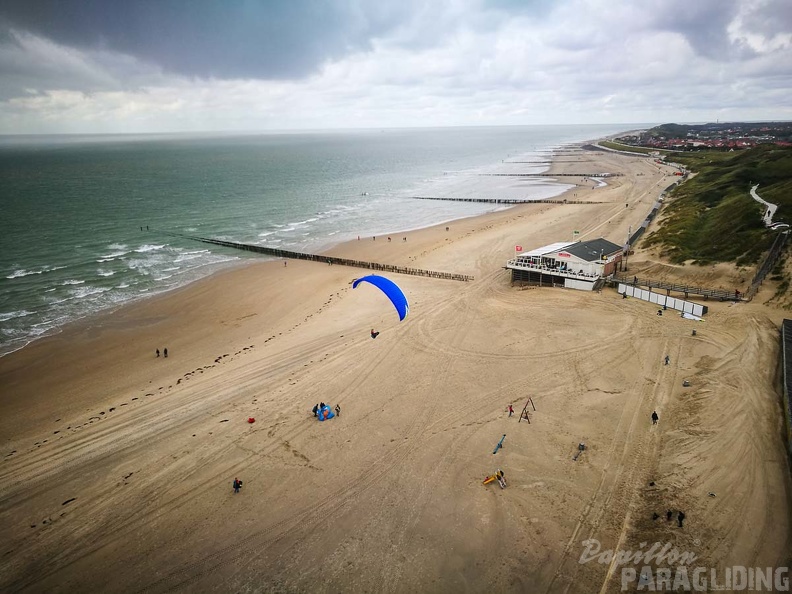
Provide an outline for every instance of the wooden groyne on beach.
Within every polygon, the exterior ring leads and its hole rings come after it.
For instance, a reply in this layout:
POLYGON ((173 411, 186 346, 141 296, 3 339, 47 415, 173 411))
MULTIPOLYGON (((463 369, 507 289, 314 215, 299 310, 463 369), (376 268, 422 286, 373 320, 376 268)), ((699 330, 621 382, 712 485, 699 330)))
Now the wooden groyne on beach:
POLYGON ((552 173, 554 174, 546 173, 478 173, 477 176, 494 176, 517 177, 542 177, 546 178, 565 177, 579 177, 596 178, 619 177, 625 175, 621 173, 552 173))
POLYGON ((236 242, 193 236, 170 232, 165 232, 166 234, 205 243, 246 251, 260 253, 278 258, 304 260, 326 263, 378 271, 467 282, 474 280, 474 276, 454 273, 434 271, 394 265, 376 263, 322 255, 298 252, 236 242))
POLYGON ((551 160, 529 161, 516 161, 504 160, 503 163, 506 164, 551 164, 561 162, 582 162, 578 159, 558 159, 556 160, 551 160))
POLYGON ((439 197, 418 196, 411 196, 410 199, 470 202, 504 204, 603 204, 607 202, 599 201, 582 201, 563 199, 540 199, 536 200, 520 199, 486 198, 439 197))

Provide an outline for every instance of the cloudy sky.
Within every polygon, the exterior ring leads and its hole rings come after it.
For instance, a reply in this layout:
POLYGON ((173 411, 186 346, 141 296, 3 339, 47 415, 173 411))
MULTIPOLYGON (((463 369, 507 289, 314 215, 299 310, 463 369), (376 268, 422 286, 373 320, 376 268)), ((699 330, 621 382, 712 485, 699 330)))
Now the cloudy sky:
POLYGON ((677 122, 740 120, 792 120, 792 0, 2 0, 0 7, 0 133, 73 133, 299 129, 412 126, 677 122))

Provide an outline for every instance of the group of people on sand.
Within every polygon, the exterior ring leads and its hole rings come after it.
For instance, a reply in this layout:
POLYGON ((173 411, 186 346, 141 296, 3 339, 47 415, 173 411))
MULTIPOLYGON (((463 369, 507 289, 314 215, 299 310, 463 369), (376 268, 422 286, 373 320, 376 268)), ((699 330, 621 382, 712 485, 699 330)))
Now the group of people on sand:
MULTIPOLYGON (((166 359, 168 356, 168 350, 169 349, 165 348, 163 350, 163 355, 166 359)), ((158 347, 155 351, 156 355, 156 357, 160 357, 160 351, 158 347)))
MULTIPOLYGON (((678 527, 681 528, 683 527, 683 523, 686 517, 685 513, 680 510, 677 513, 677 517, 678 527)), ((672 521, 674 512, 669 509, 666 513, 666 521, 668 522, 672 521)), ((656 520, 661 516, 655 512, 653 515, 653 520, 656 520)))
MULTIPOLYGON (((312 410, 314 416, 317 417, 320 410, 321 410, 327 406, 324 402, 319 403, 315 405, 312 410)), ((338 402, 334 408, 335 415, 340 417, 340 405, 338 402)))

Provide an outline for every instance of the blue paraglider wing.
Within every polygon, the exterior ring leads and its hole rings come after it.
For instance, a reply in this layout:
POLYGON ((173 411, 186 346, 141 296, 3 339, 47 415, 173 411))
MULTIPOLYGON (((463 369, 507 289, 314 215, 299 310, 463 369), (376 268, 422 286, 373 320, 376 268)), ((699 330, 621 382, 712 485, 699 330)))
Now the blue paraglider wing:
POLYGON ((404 319, 409 311, 409 306, 406 297, 400 288, 392 281, 384 277, 377 275, 369 275, 356 279, 353 283, 353 289, 357 287, 361 282, 367 282, 377 287, 391 300, 399 315, 400 321, 404 319))

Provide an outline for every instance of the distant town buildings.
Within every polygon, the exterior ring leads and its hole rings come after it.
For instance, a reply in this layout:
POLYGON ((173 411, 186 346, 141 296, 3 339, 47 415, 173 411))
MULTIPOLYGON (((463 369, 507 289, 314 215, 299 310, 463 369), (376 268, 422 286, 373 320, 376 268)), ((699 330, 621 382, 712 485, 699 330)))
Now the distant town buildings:
POLYGON ((615 141, 630 145, 661 150, 692 151, 705 149, 722 150, 735 150, 751 148, 761 144, 773 144, 781 146, 792 146, 792 122, 773 122, 771 123, 733 123, 694 125, 665 124, 642 132, 621 136, 615 141))

